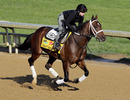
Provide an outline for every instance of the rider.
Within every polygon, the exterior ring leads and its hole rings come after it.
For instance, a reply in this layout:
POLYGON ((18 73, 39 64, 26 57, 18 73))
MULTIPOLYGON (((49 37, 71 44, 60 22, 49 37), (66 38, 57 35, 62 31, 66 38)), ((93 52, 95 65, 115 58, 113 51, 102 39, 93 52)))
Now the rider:
POLYGON ((76 32, 79 27, 80 29, 81 24, 82 25, 84 19, 84 15, 86 11, 87 13, 87 7, 83 4, 79 4, 76 9, 77 10, 70 10, 64 11, 59 15, 58 20, 58 26, 59 24, 58 28, 58 32, 59 31, 57 36, 55 40, 54 47, 55 49, 59 50, 60 48, 60 43, 64 36, 65 36, 66 32, 66 27, 68 31, 69 30, 73 32, 76 32), (74 23, 78 22, 78 26, 76 26, 76 24, 74 23))

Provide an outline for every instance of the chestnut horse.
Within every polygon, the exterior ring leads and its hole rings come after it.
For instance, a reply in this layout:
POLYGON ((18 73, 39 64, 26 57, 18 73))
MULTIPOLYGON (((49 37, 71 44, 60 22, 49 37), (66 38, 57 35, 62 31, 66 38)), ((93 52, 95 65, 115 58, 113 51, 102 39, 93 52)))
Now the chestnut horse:
POLYGON ((35 84, 37 83, 37 75, 34 66, 34 61, 39 58, 40 54, 41 56, 42 51, 46 52, 49 56, 49 59, 45 66, 46 69, 49 70, 54 77, 58 79, 55 81, 53 81, 57 84, 62 84, 68 81, 69 81, 69 67, 73 64, 77 64, 84 72, 83 76, 74 80, 75 83, 81 82, 86 79, 86 78, 89 74, 89 72, 87 68, 84 60, 86 56, 87 52, 86 51, 86 47, 91 38, 94 37, 99 41, 101 42, 105 41, 106 38, 103 32, 101 25, 97 19, 97 14, 96 17, 92 16, 91 20, 84 22, 81 28, 76 32, 72 33, 70 37, 68 39, 64 44, 59 54, 56 52, 41 48, 41 45, 42 39, 45 35, 45 34, 53 28, 49 27, 42 27, 35 31, 35 33, 29 35, 26 39, 22 45, 18 46, 18 49, 22 50, 26 50, 30 48, 32 52, 32 54, 30 58, 28 60, 29 63, 31 68, 33 80, 32 83, 35 84), (60 59, 62 61, 64 73, 64 79, 60 79, 58 78, 59 76, 57 72, 52 68, 52 65, 56 59, 60 59))

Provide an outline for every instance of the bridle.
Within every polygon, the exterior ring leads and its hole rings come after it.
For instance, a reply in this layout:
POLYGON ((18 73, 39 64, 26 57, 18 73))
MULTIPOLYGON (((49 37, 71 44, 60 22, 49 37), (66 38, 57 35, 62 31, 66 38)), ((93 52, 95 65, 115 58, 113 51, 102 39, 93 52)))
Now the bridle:
POLYGON ((89 24, 89 35, 86 35, 75 32, 74 33, 79 36, 89 37, 89 38, 93 37, 93 36, 90 31, 91 30, 94 35, 95 38, 99 33, 103 31, 103 30, 96 31, 96 30, 92 24, 93 23, 98 20, 96 20, 91 21, 90 19, 89 24))
POLYGON ((96 31, 96 30, 92 24, 93 23, 98 20, 96 20, 91 21, 90 19, 89 30, 89 35, 91 35, 90 29, 91 29, 93 34, 94 34, 95 38, 100 32, 104 31, 102 30, 96 31))
MULTIPOLYGON (((90 31, 91 30, 94 35, 95 39, 99 33, 103 31, 103 30, 96 31, 96 30, 92 24, 93 23, 98 20, 93 20, 92 22, 90 19, 89 28, 89 35, 80 34, 76 32, 73 33, 79 36, 83 36, 91 39, 93 36, 90 31)), ((72 34, 72 36, 76 44, 81 48, 82 48, 82 50, 80 54, 79 60, 77 62, 75 67, 73 67, 69 66, 72 68, 76 68, 78 63, 79 62, 83 52, 86 47, 88 48, 88 49, 91 53, 90 49, 87 47, 87 44, 85 46, 81 47, 74 37, 72 34)))
MULTIPOLYGON (((94 35, 95 39, 98 35, 100 37, 98 34, 104 30, 102 30, 96 31, 96 30, 93 25, 92 23, 93 23, 98 20, 96 20, 91 21, 90 19, 89 24, 89 35, 86 35, 75 32, 73 33, 79 36, 81 36, 86 37, 91 39, 94 35), (92 31, 93 35, 91 34, 90 29, 92 31)), ((74 40, 79 47, 81 48, 85 48, 87 46, 82 47, 80 46, 74 37, 73 35, 74 40)), ((86 45, 87 45, 87 44, 86 43, 86 45)))

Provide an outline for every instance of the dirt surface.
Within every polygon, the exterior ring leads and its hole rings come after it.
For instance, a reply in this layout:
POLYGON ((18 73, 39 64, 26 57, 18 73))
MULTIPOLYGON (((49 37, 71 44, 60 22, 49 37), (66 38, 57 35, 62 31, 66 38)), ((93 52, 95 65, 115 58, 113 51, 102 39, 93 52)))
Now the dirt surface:
MULTIPOLYGON (((78 68, 72 69, 70 69, 70 79, 71 81, 59 86, 50 83, 54 78, 51 74, 51 73, 46 70, 44 66, 48 59, 47 57, 43 57, 43 54, 35 63, 35 68, 38 75, 38 85, 35 86, 31 84, 32 77, 31 76, 31 71, 28 63, 27 60, 30 56, 30 54, 11 54, 0 52, 0 100, 130 100, 130 67, 129 62, 125 63, 114 63, 102 62, 90 60, 86 60, 86 64, 88 69, 90 73, 86 80, 80 83, 76 84, 72 83, 73 80, 83 75, 83 71, 77 67, 78 68)), ((53 67, 59 74, 62 78, 63 77, 63 73, 61 61, 57 60, 54 64, 53 67)), ((123 58, 123 55, 111 56, 105 55, 101 55, 106 59, 110 58, 119 60, 117 59, 123 58)), ((125 58, 127 58, 126 55, 125 58)))

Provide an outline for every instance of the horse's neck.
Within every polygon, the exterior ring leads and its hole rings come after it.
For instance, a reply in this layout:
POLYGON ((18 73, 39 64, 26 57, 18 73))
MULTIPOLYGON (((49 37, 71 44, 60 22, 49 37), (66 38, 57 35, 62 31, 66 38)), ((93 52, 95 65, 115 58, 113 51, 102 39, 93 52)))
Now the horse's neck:
POLYGON ((80 34, 85 35, 89 35, 89 21, 87 21, 83 23, 82 26, 78 31, 80 34))
POLYGON ((87 38, 83 36, 80 36, 76 35, 74 36, 75 40, 74 42, 80 47, 84 47, 88 42, 88 38, 87 38))
POLYGON ((83 28, 79 28, 81 29, 77 32, 80 34, 85 36, 79 36, 75 34, 72 35, 75 35, 71 37, 73 40, 74 44, 76 44, 75 47, 76 45, 76 49, 80 50, 79 51, 86 47, 88 43, 91 39, 92 38, 88 37, 87 38, 87 34, 89 36, 89 24, 88 22, 85 22, 83 26, 81 27, 83 28))
POLYGON ((79 36, 81 37, 80 41, 84 42, 86 45, 90 40, 92 38, 86 37, 89 36, 89 26, 88 22, 85 22, 81 29, 77 32, 80 34, 85 36, 79 36))
POLYGON ((73 53, 71 54, 76 54, 72 56, 75 56, 73 57, 77 56, 77 53, 79 56, 79 53, 80 55, 83 49, 84 48, 85 48, 88 42, 88 39, 86 37, 75 35, 77 34, 72 34, 70 38, 68 39, 67 44, 66 46, 70 48, 68 49, 73 53))

